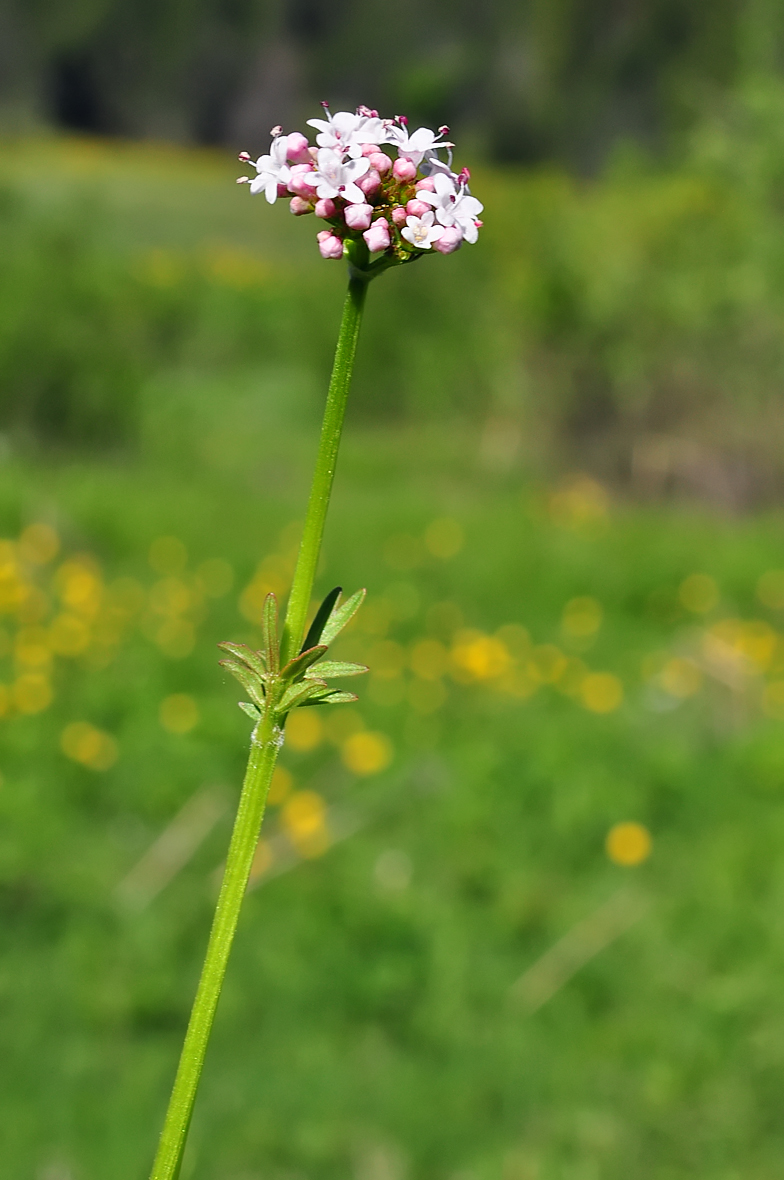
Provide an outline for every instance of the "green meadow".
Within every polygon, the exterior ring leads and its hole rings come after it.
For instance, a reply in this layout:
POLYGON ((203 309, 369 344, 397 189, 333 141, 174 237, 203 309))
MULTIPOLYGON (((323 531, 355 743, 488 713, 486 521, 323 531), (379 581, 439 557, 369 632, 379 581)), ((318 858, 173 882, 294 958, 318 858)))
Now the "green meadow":
MULTIPOLYGON (((663 175, 623 158, 605 178, 581 185, 557 173, 481 172, 473 179, 487 210, 481 244, 387 275, 372 289, 317 588, 367 586, 368 599, 340 650, 370 665, 355 706, 301 712, 289 728, 203 1077, 182 1180, 772 1180, 781 1173, 784 1055, 784 516, 777 506, 776 402, 784 273, 774 168, 758 152, 755 186, 714 139, 692 168, 663 175), (756 478, 736 477, 741 450, 756 478)), ((149 1169, 200 965, 250 734, 235 682, 217 666, 219 640, 255 641, 264 594, 286 596, 345 278, 341 267, 318 258, 313 225, 234 188, 235 166, 223 155, 88 141, 7 141, 0 156, 0 714, 0 1180, 141 1180, 149 1169)))

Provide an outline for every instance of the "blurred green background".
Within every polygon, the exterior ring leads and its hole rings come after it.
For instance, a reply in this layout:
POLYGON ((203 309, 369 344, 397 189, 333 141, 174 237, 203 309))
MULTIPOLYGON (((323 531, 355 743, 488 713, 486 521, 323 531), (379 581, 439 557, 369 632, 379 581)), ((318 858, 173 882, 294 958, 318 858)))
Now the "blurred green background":
POLYGON ((772 1180, 781 1173, 784 1064, 784 552, 781 384, 784 367, 784 86, 779 72, 784 14, 777 4, 493 4, 482 7, 217 3, 5 5, 0 43, 0 1083, 0 1180, 136 1180, 147 1175, 200 964, 249 737, 235 685, 217 666, 219 639, 254 642, 263 595, 288 590, 346 276, 316 253, 314 225, 235 188, 234 148, 262 151, 273 122, 301 128, 323 96, 451 125, 486 215, 479 244, 386 276, 371 291, 318 588, 368 586, 368 600, 341 649, 371 666, 356 707, 299 714, 290 727, 205 1071, 182 1180, 772 1180))

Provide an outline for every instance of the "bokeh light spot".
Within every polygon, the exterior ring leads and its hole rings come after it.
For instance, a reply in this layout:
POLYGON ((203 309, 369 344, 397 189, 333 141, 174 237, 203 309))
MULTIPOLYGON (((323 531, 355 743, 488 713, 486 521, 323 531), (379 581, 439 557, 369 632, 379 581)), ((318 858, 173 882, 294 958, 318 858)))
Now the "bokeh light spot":
POLYGON ((324 740, 324 727, 320 717, 314 708, 293 710, 288 716, 285 729, 285 737, 286 745, 296 751, 307 752, 316 748, 324 740))
POLYGON ((220 598, 226 594, 232 589, 234 582, 234 570, 228 562, 219 558, 214 558, 202 562, 197 569, 197 578, 206 595, 213 598, 220 598))
POLYGON ((561 625, 563 633, 570 638, 582 639, 593 636, 600 628, 603 616, 603 611, 600 603, 594 598, 587 596, 572 598, 564 607, 561 625))
POLYGON ((453 518, 438 518, 432 522, 425 531, 424 538, 425 546, 432 555, 443 560, 447 560, 455 556, 462 549, 464 542, 464 536, 462 528, 453 518))
POLYGON ((706 614, 715 607, 719 600, 719 589, 715 580, 707 574, 695 573, 686 578, 681 584, 678 591, 678 596, 681 603, 685 608, 693 613, 700 614, 706 614))
POLYGON ((606 837, 605 846, 608 857, 613 863, 627 867, 631 867, 642 863, 649 857, 652 847, 652 841, 650 833, 646 827, 639 823, 631 821, 618 823, 611 828, 606 837))
POLYGON ((60 546, 60 540, 58 535, 52 527, 44 523, 34 523, 24 529, 19 538, 19 553, 23 560, 35 564, 44 565, 51 561, 58 553, 60 546))
POLYGON ((68 725, 62 732, 60 742, 61 748, 67 757, 93 770, 102 771, 110 769, 117 760, 119 751, 115 739, 109 734, 86 722, 75 722, 68 725))
POLYGON ((180 735, 190 732, 199 722, 199 711, 198 704, 192 696, 182 693, 168 695, 161 703, 159 710, 159 720, 164 729, 171 733, 180 735))
POLYGON ((281 813, 282 823, 287 834, 299 853, 304 856, 318 856, 329 846, 329 839, 326 823, 326 804, 319 794, 310 790, 296 791, 289 797, 283 806, 281 813))
POLYGON ((294 784, 294 780, 290 771, 284 767, 279 765, 274 770, 268 794, 267 800, 270 804, 275 805, 282 803, 292 789, 294 784))
POLYGON ((35 714, 43 711, 51 704, 53 697, 51 684, 47 676, 40 673, 24 673, 13 684, 12 692, 13 702, 18 711, 24 714, 35 714))
POLYGON ((352 773, 359 775, 369 775, 381 772, 390 764, 393 754, 392 744, 386 735, 378 732, 360 731, 347 738, 341 746, 341 757, 344 764, 352 773))
POLYGON ((148 561, 151 568, 157 573, 163 575, 176 575, 182 573, 187 564, 188 556, 186 547, 180 539, 174 536, 165 535, 154 539, 151 544, 148 555, 148 561))
POLYGON ((593 672, 586 675, 580 685, 579 693, 582 704, 590 711, 600 714, 608 714, 617 709, 622 703, 624 694, 622 683, 618 677, 611 673, 593 672))

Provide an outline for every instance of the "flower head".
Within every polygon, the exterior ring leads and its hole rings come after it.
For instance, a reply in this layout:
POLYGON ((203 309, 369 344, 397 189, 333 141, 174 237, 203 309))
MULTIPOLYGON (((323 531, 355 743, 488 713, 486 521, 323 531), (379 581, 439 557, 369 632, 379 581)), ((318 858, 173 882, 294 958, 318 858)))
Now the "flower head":
POLYGON ((317 196, 321 199, 341 197, 349 203, 364 204, 365 196, 356 183, 370 168, 368 159, 362 157, 350 159, 344 162, 341 152, 328 148, 320 148, 317 155, 317 165, 314 177, 317 196))
POLYGON ((287 156, 288 146, 287 137, 280 135, 273 138, 269 154, 259 156, 254 165, 258 175, 250 181, 250 191, 254 194, 264 190, 267 200, 270 204, 274 203, 278 195, 278 184, 286 186, 291 176, 291 170, 287 162, 287 156))
MULTIPOLYGON (((317 131, 315 147, 299 132, 284 134, 281 127, 274 128, 270 151, 255 162, 257 176, 239 178, 255 193, 264 192, 270 204, 280 195, 288 195, 291 212, 300 217, 312 213, 327 227, 318 234, 319 251, 325 259, 347 258, 353 273, 367 280, 391 266, 403 264, 432 253, 451 254, 465 242, 477 242, 482 204, 468 191, 469 169, 453 172, 451 143, 445 139, 449 129, 420 127, 410 133, 405 115, 386 120, 367 107, 332 114, 324 103, 324 117, 307 121, 317 131)), ((251 165, 251 156, 242 152, 239 159, 251 165)))
POLYGON ((422 216, 407 216, 405 227, 401 229, 401 236, 418 249, 429 249, 444 234, 444 227, 440 225, 434 225, 435 215, 431 210, 422 216))

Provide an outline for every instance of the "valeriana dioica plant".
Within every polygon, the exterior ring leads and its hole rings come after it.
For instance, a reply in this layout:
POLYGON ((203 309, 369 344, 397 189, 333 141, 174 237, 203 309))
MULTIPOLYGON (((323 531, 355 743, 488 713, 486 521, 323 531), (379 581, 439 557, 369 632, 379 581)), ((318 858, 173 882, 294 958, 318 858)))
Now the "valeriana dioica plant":
MULTIPOLYGON (((220 662, 240 681, 250 699, 239 704, 253 722, 249 757, 206 955, 150 1180, 177 1180, 207 1045, 260 831, 268 790, 284 735, 286 719, 292 709, 354 702, 356 695, 332 687, 331 681, 364 673, 364 666, 325 659, 330 644, 356 613, 365 595, 362 589, 342 603, 340 586, 329 592, 305 631, 332 484, 361 318, 369 281, 390 267, 415 261, 433 251, 446 254, 477 240, 482 204, 468 192, 469 170, 452 171, 452 144, 443 139, 449 128, 408 130, 405 116, 384 119, 368 108, 331 115, 324 103, 324 118, 307 121, 317 130, 315 147, 299 132, 283 136, 281 127, 273 128, 270 152, 255 160, 256 177, 240 177, 253 193, 265 192, 268 203, 289 195, 291 212, 298 216, 313 213, 329 226, 316 235, 324 259, 347 258, 349 278, 303 534, 283 626, 279 630, 277 601, 271 593, 263 604, 260 650, 229 642, 220 645, 228 656, 220 662)), ((242 152, 240 160, 251 164, 250 155, 242 152)))

